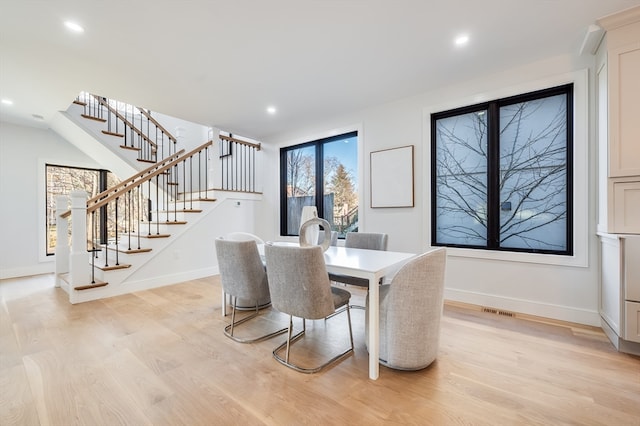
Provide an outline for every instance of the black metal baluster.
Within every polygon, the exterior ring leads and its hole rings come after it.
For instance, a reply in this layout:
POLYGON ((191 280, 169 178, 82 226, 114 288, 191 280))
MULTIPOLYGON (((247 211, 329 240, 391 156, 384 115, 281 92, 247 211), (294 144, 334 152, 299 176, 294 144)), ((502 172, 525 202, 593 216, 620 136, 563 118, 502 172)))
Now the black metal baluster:
MULTIPOLYGON (((159 196, 159 179, 157 174, 156 176, 156 204, 159 208, 159 202, 158 204, 159 196)), ((157 212, 156 225, 156 234, 159 235, 159 212, 157 212)))
POLYGON ((202 199, 201 190, 201 175, 202 177, 201 170, 201 151, 198 151, 198 185, 199 199, 202 199))
POLYGON ((118 219, 119 221, 118 212, 118 206, 119 198, 118 196, 115 200, 115 251, 116 261, 115 265, 119 267, 119 259, 118 240, 118 219))
MULTIPOLYGON (((108 240, 109 242, 108 233, 108 229, 107 231, 104 243, 105 251, 104 249, 105 265, 103 266, 108 267, 108 262, 108 240)), ((108 222, 108 217, 109 217, 108 213, 108 209, 109 203, 107 203, 104 207, 104 213, 107 220, 108 222)))
POLYGON ((148 215, 148 233, 149 237, 151 234, 151 230, 152 212, 151 188, 151 179, 150 179, 146 182, 148 182, 148 192, 149 196, 148 201, 148 207, 147 205, 148 211, 147 210, 148 215))
POLYGON ((178 165, 176 165, 178 164, 174 165, 175 185, 172 185, 175 187, 174 204, 174 222, 177 222, 177 209, 178 195, 179 197, 178 190, 178 165))
POLYGON ((205 197, 208 198, 208 193, 209 189, 208 184, 208 162, 209 154, 208 147, 209 146, 205 147, 205 186, 206 192, 205 197))
POLYGON ((127 194, 128 194, 128 206, 127 210, 128 216, 128 220, 126 221, 127 225, 128 235, 128 249, 130 252, 131 248, 131 231, 132 225, 131 221, 132 215, 132 200, 131 202, 132 197, 131 190, 129 190, 127 194))

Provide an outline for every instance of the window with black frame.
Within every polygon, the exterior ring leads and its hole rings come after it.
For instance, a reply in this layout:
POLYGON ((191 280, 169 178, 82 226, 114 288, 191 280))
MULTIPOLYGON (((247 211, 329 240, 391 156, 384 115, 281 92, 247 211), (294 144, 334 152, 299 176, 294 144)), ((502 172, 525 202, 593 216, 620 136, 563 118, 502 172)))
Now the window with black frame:
MULTIPOLYGON (((78 190, 83 190, 87 192, 89 199, 94 196, 119 182, 115 175, 106 170, 100 169, 93 169, 61 165, 45 164, 45 182, 46 192, 45 197, 46 213, 45 230, 46 240, 46 256, 55 255, 56 240, 57 236, 56 229, 57 222, 56 211, 56 197, 59 195, 68 195, 71 191, 78 190)), ((105 222, 101 228, 107 229, 107 216, 100 214, 100 219, 105 222)), ((107 238, 103 236, 102 239, 107 238)))
POLYGON ((497 250, 572 255, 572 202, 573 84, 561 86, 438 113, 431 114, 432 245, 497 250))
POLYGON ((280 149, 281 197, 281 236, 298 236, 302 210, 304 206, 316 206, 319 216, 328 221, 341 238, 348 232, 358 231, 358 165, 357 131, 335 136, 280 149))

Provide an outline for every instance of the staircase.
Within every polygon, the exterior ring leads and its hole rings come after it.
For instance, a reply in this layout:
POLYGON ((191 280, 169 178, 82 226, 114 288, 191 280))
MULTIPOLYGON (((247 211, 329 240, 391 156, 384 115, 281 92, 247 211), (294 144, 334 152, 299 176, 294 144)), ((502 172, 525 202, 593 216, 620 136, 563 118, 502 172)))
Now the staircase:
POLYGON ((71 303, 78 303, 214 275, 218 271, 212 244, 216 237, 232 231, 252 232, 254 205, 261 200, 261 193, 255 190, 256 153, 261 145, 222 135, 218 137, 229 155, 219 157, 211 154, 214 141, 209 141, 190 150, 183 148, 173 136, 145 110, 139 109, 138 122, 107 98, 91 96, 77 101, 53 123, 53 129, 90 156, 104 160, 104 167, 121 176, 131 176, 88 201, 84 191, 74 192, 57 200, 58 234, 56 253, 57 285, 67 291, 71 303), (108 217, 106 229, 100 229, 100 217, 108 217), (72 235, 71 245, 66 244, 69 227, 72 235), (232 158, 233 152, 242 153, 236 160, 232 158))

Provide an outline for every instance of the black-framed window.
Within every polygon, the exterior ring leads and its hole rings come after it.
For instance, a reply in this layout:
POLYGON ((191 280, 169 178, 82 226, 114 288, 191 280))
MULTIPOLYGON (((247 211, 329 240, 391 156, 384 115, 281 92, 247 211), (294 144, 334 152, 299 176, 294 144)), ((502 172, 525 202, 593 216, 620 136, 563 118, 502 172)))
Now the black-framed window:
MULTIPOLYGON (((85 190, 90 198, 105 190, 109 187, 118 183, 114 175, 106 170, 67 166, 63 165, 45 164, 45 183, 46 193, 45 197, 46 215, 45 225, 46 229, 46 255, 49 256, 55 254, 56 241, 56 226, 57 222, 56 211, 56 196, 61 195, 67 195, 74 190, 85 190)), ((108 220, 104 214, 100 216, 104 221, 108 220)), ((102 225, 101 230, 105 229, 107 225, 102 225)), ((102 236, 101 240, 106 239, 102 236)))
POLYGON ((432 222, 431 233, 432 245, 483 249, 573 255, 573 184, 572 180, 573 134, 573 84, 561 86, 432 114, 431 119, 431 189, 432 222))
POLYGON ((316 206, 319 216, 328 221, 341 238, 348 232, 358 231, 358 156, 357 131, 283 148, 280 151, 281 230, 282 236, 298 236, 301 213, 304 206, 316 206))

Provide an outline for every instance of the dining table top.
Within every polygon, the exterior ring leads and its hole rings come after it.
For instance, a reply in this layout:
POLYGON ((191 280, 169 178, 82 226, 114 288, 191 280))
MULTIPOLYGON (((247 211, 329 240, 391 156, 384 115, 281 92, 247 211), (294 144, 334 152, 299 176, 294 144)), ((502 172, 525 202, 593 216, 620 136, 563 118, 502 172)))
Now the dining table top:
MULTIPOLYGON (((406 262, 417 255, 412 253, 351 248, 338 246, 330 246, 324 253, 325 262, 332 272, 356 276, 360 276, 364 274, 378 273, 388 268, 406 262)), ((286 242, 270 242, 266 244, 284 245, 295 247, 300 245, 295 242, 286 242)), ((258 245, 260 255, 264 257, 264 245, 258 245)))

